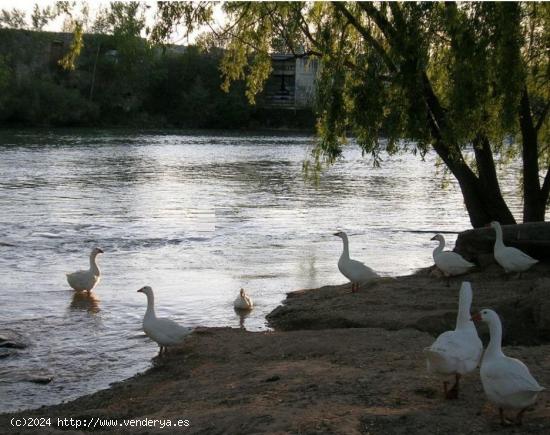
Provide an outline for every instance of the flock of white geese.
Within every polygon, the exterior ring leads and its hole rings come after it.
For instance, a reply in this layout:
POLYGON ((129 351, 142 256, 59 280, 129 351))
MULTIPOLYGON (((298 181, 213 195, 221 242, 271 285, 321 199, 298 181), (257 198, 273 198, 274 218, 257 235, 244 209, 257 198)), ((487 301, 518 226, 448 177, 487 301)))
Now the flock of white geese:
MULTIPOLYGON (((433 344, 425 349, 428 371, 438 375, 456 377, 453 386, 449 389, 449 381, 442 382, 446 399, 454 399, 458 397, 460 377, 480 367, 480 377, 487 398, 498 407, 502 424, 521 424, 524 411, 535 403, 538 395, 543 389, 533 377, 524 363, 517 359, 508 357, 502 352, 502 326, 498 314, 490 309, 484 309, 472 316, 470 310, 473 296, 471 284, 463 281, 459 295, 459 306, 455 329, 440 334, 433 344), (473 321, 483 321, 489 325, 490 341, 485 352, 473 321), (504 410, 517 410, 514 422, 505 418, 504 410)), ((159 345, 159 356, 166 352, 167 348, 180 343, 194 330, 190 327, 185 327, 170 319, 155 316, 154 293, 149 285, 137 290, 147 296, 147 307, 142 324, 144 333, 159 345)), ((350 258, 348 237, 344 231, 333 234, 343 240, 343 251, 338 262, 338 269, 351 283, 352 292, 357 292, 361 286, 376 282, 381 277, 364 263, 350 258)), ((504 246, 502 228, 498 222, 492 222, 491 227, 495 229, 494 258, 506 273, 525 271, 538 262, 517 248, 504 246)), ((447 278, 466 273, 475 266, 453 251, 444 251, 445 239, 439 234, 432 238, 440 243, 433 251, 434 264, 447 278)), ((101 273, 95 258, 104 251, 95 247, 90 254, 90 269, 67 274, 67 281, 74 290, 90 292, 100 282, 101 273)), ((250 311, 253 307, 253 300, 241 289, 233 305, 236 310, 250 311)))

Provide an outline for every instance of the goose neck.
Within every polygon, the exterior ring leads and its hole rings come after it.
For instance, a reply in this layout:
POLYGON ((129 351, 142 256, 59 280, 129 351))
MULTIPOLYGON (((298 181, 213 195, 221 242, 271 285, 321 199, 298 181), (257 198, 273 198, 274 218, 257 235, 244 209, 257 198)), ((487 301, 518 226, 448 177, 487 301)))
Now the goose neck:
POLYGON ((90 256, 90 269, 93 273, 95 276, 100 275, 100 270, 97 264, 96 259, 97 255, 96 253, 92 253, 90 256))
POLYGON ((155 313, 154 304, 154 295, 150 293, 146 293, 147 301, 147 309, 145 315, 146 318, 154 318, 156 317, 155 313))
POLYGON ((342 257, 349 259, 349 244, 348 239, 346 235, 344 235, 343 237, 342 235, 343 247, 342 257))
POLYGON ((486 350, 486 354, 488 357, 495 356, 499 356, 503 355, 501 346, 502 340, 502 328, 500 320, 494 319, 489 323, 490 337, 490 341, 488 346, 486 350))
POLYGON ((433 254, 434 256, 440 253, 444 250, 445 245, 445 241, 442 237, 440 240, 439 238, 439 245, 434 249, 433 254))
POLYGON ((503 238, 503 234, 502 229, 500 225, 495 225, 494 229, 495 229, 496 236, 494 248, 500 248, 504 247, 503 238))
POLYGON ((461 296, 459 300, 459 307, 457 316, 456 327, 458 329, 464 328, 468 328, 474 326, 471 320, 471 316, 470 312, 472 299, 472 294, 468 293, 461 296))

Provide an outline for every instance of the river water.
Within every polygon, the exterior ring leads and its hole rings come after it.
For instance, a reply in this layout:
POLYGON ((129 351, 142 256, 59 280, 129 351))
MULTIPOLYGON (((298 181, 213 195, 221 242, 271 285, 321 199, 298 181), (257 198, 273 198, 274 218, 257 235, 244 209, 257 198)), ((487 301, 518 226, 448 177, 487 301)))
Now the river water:
MULTIPOLYGON (((302 166, 314 143, 311 137, 286 135, 170 134, 78 130, 61 132, 33 131, 0 133, 0 330, 11 329, 26 337, 30 346, 0 361, 0 412, 61 402, 105 387, 148 368, 159 348, 141 333, 141 321, 147 304, 144 295, 135 291, 146 284, 154 287, 158 314, 168 316, 185 325, 245 327, 250 330, 266 329, 265 315, 277 306, 289 291, 345 282, 335 266, 342 248, 340 239, 331 235, 339 229, 349 232, 351 257, 365 262, 383 275, 401 275, 431 264, 432 231, 459 231, 470 227, 458 187, 452 181, 442 190, 442 175, 434 168, 435 156, 420 157, 406 154, 391 157, 378 168, 355 147, 346 147, 343 159, 322 174, 318 185, 304 180, 302 166), (88 267, 89 251, 97 245, 106 252, 99 259, 103 279, 90 299, 71 291, 64 274, 88 267), (231 306, 240 288, 245 287, 257 305, 248 318, 240 319, 231 306), (29 376, 54 376, 47 386, 28 382, 29 376)), ((512 170, 503 186, 515 209, 519 208, 515 175, 512 170)), ((452 247, 456 235, 447 234, 452 247)))

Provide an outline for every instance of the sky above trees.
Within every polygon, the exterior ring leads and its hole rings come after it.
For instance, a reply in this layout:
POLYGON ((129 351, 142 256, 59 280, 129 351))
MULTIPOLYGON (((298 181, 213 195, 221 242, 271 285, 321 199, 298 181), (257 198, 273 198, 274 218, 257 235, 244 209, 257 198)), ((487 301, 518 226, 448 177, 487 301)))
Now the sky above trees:
MULTIPOLYGON (((0 4, 0 10, 11 12, 15 9, 24 13, 28 27, 31 27, 31 16, 36 4, 41 8, 54 7, 57 2, 54 0, 3 0, 0 4)), ((110 1, 92 1, 78 1, 75 8, 78 14, 82 13, 83 8, 87 8, 89 16, 89 26, 91 27, 96 17, 101 10, 109 7, 110 1)), ((172 43, 181 44, 191 44, 195 42, 196 36, 207 28, 202 28, 197 31, 193 32, 188 35, 181 29, 175 29, 182 32, 173 34, 170 39, 172 43)), ((72 31, 69 25, 66 24, 66 16, 60 16, 48 22, 42 30, 55 32, 66 31, 72 31)), ((144 12, 147 26, 152 27, 155 21, 156 1, 150 0, 139 2, 147 7, 144 12)), ((225 22, 224 15, 220 7, 214 7, 214 21, 221 24, 225 22)), ((145 30, 141 36, 146 37, 145 30)), ((90 30, 85 28, 85 32, 90 30)))

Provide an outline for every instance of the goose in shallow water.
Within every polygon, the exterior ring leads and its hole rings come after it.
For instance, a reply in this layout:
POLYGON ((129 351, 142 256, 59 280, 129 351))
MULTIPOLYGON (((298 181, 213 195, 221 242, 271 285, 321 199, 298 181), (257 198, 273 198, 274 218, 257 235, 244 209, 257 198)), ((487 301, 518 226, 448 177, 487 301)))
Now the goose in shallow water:
POLYGON ((145 286, 136 291, 146 294, 147 300, 147 309, 143 321, 143 330, 145 334, 159 345, 159 355, 167 351, 167 347, 179 344, 187 336, 193 331, 193 328, 185 327, 170 319, 166 318, 160 318, 156 317, 154 306, 154 295, 151 286, 145 286))
POLYGON ((451 389, 447 390, 448 382, 444 382, 444 390, 446 399, 457 399, 459 390, 459 381, 462 375, 469 373, 477 368, 483 348, 474 324, 471 320, 470 309, 473 295, 470 282, 462 282, 459 294, 459 305, 455 330, 447 331, 438 336, 434 343, 429 347, 425 349, 427 360, 428 371, 444 376, 455 375, 455 383, 451 389))
POLYGON ((475 266, 474 264, 465 260, 460 254, 450 251, 444 251, 445 241, 443 235, 438 234, 431 239, 439 241, 439 245, 434 249, 433 254, 434 263, 437 267, 446 277, 458 275, 466 273, 471 268, 475 266))
POLYGON ((66 274, 67 280, 70 286, 77 291, 87 291, 89 292, 99 283, 100 279, 101 273, 96 261, 97 254, 102 254, 105 252, 101 249, 97 247, 92 250, 90 257, 90 268, 87 270, 82 270, 68 274, 66 274))
POLYGON ((372 269, 361 262, 351 259, 349 255, 349 245, 348 238, 345 232, 340 231, 333 234, 339 237, 343 240, 343 251, 338 262, 338 268, 343 275, 351 281, 352 285, 352 292, 358 291, 360 285, 367 284, 372 282, 380 278, 378 274, 373 271, 372 269))
POLYGON ((521 272, 525 271, 538 262, 538 260, 534 259, 517 248, 505 246, 503 242, 503 234, 501 226, 499 222, 494 221, 489 225, 496 230, 496 238, 494 246, 494 256, 496 261, 504 268, 505 272, 521 272))
POLYGON ((253 302, 251 298, 246 294, 244 288, 240 288, 240 293, 234 301, 234 308, 238 310, 251 310, 253 307, 253 302))
POLYGON ((490 332, 490 342, 483 356, 480 369, 480 375, 484 391, 488 399, 499 408, 500 420, 503 425, 507 423, 504 414, 504 409, 514 409, 519 411, 516 417, 516 424, 521 425, 523 414, 528 407, 534 404, 539 393, 544 390, 533 377, 524 363, 517 359, 508 357, 502 352, 501 344, 502 338, 502 327, 500 319, 497 313, 490 309, 483 309, 472 317, 473 320, 487 322, 490 332))

